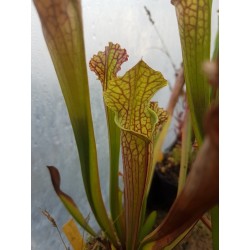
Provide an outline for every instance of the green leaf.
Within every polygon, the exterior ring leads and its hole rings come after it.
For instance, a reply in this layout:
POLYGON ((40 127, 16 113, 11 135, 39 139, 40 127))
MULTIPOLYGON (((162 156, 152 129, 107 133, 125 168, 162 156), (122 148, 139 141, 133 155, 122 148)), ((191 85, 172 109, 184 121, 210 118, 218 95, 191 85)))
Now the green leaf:
POLYGON ((216 60, 219 55, 219 31, 218 29, 216 36, 214 44, 215 44, 213 55, 212 59, 215 60, 216 60))
POLYGON ((122 152, 123 158, 124 180, 124 189, 125 195, 124 199, 125 207, 126 239, 126 245, 127 249, 137 249, 138 245, 138 236, 140 229, 141 221, 142 207, 145 196, 145 192, 149 183, 149 177, 152 170, 152 164, 153 142, 155 127, 158 121, 157 115, 149 106, 149 102, 155 92, 167 84, 161 73, 153 70, 146 63, 141 60, 138 64, 131 69, 122 77, 117 78, 110 81, 107 89, 104 93, 104 99, 107 106, 115 112, 115 122, 121 129, 122 152))
POLYGON ((187 92, 188 102, 191 113, 192 123, 197 141, 200 147, 204 136, 203 125, 203 119, 210 103, 210 88, 206 76, 203 74, 202 67, 203 62, 210 59, 211 13, 211 0, 174 0, 171 2, 175 5, 179 28, 184 66, 184 70, 187 92))
POLYGON ((81 166, 83 180, 88 200, 97 221, 101 227, 109 237, 113 244, 118 246, 117 239, 112 224, 109 219, 102 197, 98 170, 96 146, 95 141, 91 112, 89 90, 85 57, 81 8, 80 0, 63 0, 59 1, 53 0, 33 0, 40 18, 44 35, 58 78, 67 107, 74 133, 79 155, 81 166))
MULTIPOLYGON (((109 135, 109 142, 110 164, 110 203, 111 215, 115 226, 117 230, 118 236, 122 244, 125 243, 124 234, 124 225, 121 219, 121 215, 122 211, 119 205, 119 183, 118 179, 119 165, 120 143, 120 128, 115 124, 114 117, 115 117, 114 112, 105 106, 107 123, 109 135)), ((108 85, 110 80, 117 77, 117 73, 120 69, 122 64, 123 63, 128 60, 128 56, 126 50, 121 48, 119 44, 114 44, 110 42, 108 47, 107 45, 104 52, 98 52, 98 54, 93 56, 89 64, 91 70, 95 72, 102 85, 103 91, 106 91, 108 85)))
POLYGON ((149 234, 153 227, 155 223, 157 217, 157 213, 158 212, 154 211, 150 213, 144 224, 141 229, 141 231, 139 237, 140 240, 144 238, 147 234, 149 234))
POLYGON ((192 147, 191 140, 192 130, 191 121, 190 112, 187 108, 185 116, 184 121, 182 132, 181 152, 181 156, 180 169, 178 183, 178 188, 177 195, 179 195, 184 186, 186 181, 188 165, 189 161, 189 157, 191 150, 191 145, 192 147))
POLYGON ((59 172, 56 168, 52 166, 48 166, 48 168, 51 178, 54 189, 56 193, 64 205, 65 207, 77 222, 88 232, 93 236, 97 236, 97 235, 89 225, 83 216, 75 203, 71 197, 65 193, 60 189, 60 176, 59 172))
MULTIPOLYGON (((206 72, 206 69, 205 72, 207 76, 210 81, 210 85, 212 82, 212 85, 210 97, 211 102, 215 101, 218 102, 219 102, 219 90, 218 86, 214 86, 213 82, 218 84, 217 81, 214 81, 215 78, 216 80, 220 77, 218 76, 219 72, 219 65, 218 67, 219 61, 219 30, 218 30, 216 35, 215 42, 215 46, 212 59, 214 63, 210 64, 210 72, 206 72), (211 65, 214 65, 214 68, 213 66, 211 70, 211 65)), ((207 63, 206 66, 208 65, 207 63)))

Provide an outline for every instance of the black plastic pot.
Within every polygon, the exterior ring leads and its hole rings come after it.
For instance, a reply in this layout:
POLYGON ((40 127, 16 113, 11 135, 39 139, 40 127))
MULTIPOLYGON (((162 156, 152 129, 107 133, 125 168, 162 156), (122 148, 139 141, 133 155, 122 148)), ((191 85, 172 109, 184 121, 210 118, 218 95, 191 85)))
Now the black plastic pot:
POLYGON ((175 199, 177 194, 179 167, 180 166, 175 166, 170 168, 164 173, 160 172, 160 168, 156 167, 153 178, 152 183, 149 194, 147 205, 147 209, 148 211, 157 210, 163 210, 168 211, 175 199))

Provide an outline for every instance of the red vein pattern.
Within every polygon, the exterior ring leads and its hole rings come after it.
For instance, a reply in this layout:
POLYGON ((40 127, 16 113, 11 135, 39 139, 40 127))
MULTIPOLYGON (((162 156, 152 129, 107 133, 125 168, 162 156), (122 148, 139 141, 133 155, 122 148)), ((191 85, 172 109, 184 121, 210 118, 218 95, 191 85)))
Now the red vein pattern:
POLYGON ((98 78, 101 82, 103 87, 104 92, 107 88, 108 81, 115 77, 116 77, 117 73, 121 68, 121 66, 124 62, 128 60, 128 56, 126 50, 121 48, 119 44, 114 44, 110 42, 109 44, 110 45, 105 47, 105 51, 103 52, 98 52, 98 54, 93 56, 89 64, 91 70, 94 71, 98 78))
POLYGON ((138 64, 131 69, 122 77, 117 78, 110 81, 109 86, 107 90, 104 94, 105 101, 107 106, 117 113, 116 120, 119 126, 123 129, 132 131, 141 135, 150 140, 152 140, 152 133, 157 122, 157 116, 149 107, 149 102, 152 97, 156 92, 158 90, 166 85, 167 81, 163 77, 161 73, 154 70, 149 67, 145 62, 141 60, 138 64))
POLYGON ((158 134, 160 131, 164 123, 167 121, 168 117, 168 113, 164 109, 159 107, 158 104, 158 102, 150 102, 150 108, 156 113, 158 117, 158 121, 155 126, 154 136, 158 134))
POLYGON ((207 79, 202 70, 202 63, 210 59, 210 50, 211 28, 211 0, 171 0, 176 9, 176 12, 182 49, 186 85, 187 85, 187 95, 192 117, 192 122, 194 125, 194 129, 199 145, 201 143, 204 132, 203 127, 203 117, 208 108, 210 101, 209 87, 207 79))
POLYGON ((122 130, 121 136, 122 144, 122 151, 124 170, 124 188, 125 199, 124 197, 125 205, 126 231, 127 242, 126 246, 130 247, 127 249, 137 249, 138 242, 136 242, 139 229, 140 222, 140 218, 142 206, 146 185, 148 173, 151 168, 152 158, 152 149, 153 151, 152 143, 144 140, 136 135, 130 132, 122 130))
POLYGON ((107 89, 104 93, 104 99, 108 107, 115 112, 115 119, 117 124, 121 129, 121 137, 124 177, 124 194, 126 230, 126 245, 127 249, 137 249, 138 245, 138 237, 141 221, 140 221, 144 197, 152 167, 153 142, 156 129, 158 129, 161 123, 166 120, 166 114, 159 109, 157 103, 150 104, 149 102, 155 92, 167 84, 161 73, 150 68, 142 59, 139 63, 132 68, 123 76, 110 81, 107 89), (161 116, 158 118, 158 113, 161 116))
POLYGON ((55 50, 61 54, 65 54, 70 57, 70 55, 76 55, 78 51, 75 51, 78 47, 79 42, 82 41, 82 28, 81 9, 81 5, 79 0, 75 1, 67 0, 62 1, 58 0, 34 0, 34 3, 37 9, 42 25, 44 36, 46 37, 46 41, 51 51, 55 50))
MULTIPOLYGON (((117 230, 117 233, 121 243, 124 245, 125 239, 124 230, 125 226, 124 219, 121 215, 122 214, 121 207, 119 203, 119 184, 118 173, 119 169, 120 135, 120 129, 115 123, 114 119, 115 115, 113 111, 111 110, 105 105, 106 114, 109 136, 109 142, 110 164, 110 210, 112 219, 115 221, 114 224, 117 230)), ((117 72, 121 69, 121 65, 128 60, 128 56, 126 50, 121 48, 119 44, 114 44, 110 42, 108 46, 106 46, 104 52, 98 52, 98 54, 93 56, 89 63, 90 69, 96 74, 102 85, 103 91, 107 89, 109 82, 112 78, 116 78, 117 72)))

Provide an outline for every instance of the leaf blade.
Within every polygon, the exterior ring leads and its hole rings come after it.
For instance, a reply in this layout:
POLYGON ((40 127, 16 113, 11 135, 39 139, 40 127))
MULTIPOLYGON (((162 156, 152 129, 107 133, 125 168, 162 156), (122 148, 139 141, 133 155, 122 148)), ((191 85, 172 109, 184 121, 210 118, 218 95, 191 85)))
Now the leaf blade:
POLYGON ((192 130, 190 112, 188 108, 185 115, 184 122, 182 132, 181 152, 181 158, 179 176, 178 181, 178 185, 177 196, 179 195, 184 186, 186 181, 187 173, 189 162, 189 157, 191 149, 191 140, 192 130))
POLYGON ((154 211, 150 213, 143 226, 142 227, 139 237, 141 239, 143 239, 152 229, 155 223, 157 215, 157 211, 154 211))
POLYGON ((74 134, 78 150, 81 166, 83 180, 88 200, 98 223, 110 238, 114 245, 118 246, 117 239, 112 225, 109 219, 102 197, 99 177, 95 139, 91 112, 89 90, 86 65, 84 43, 81 9, 81 4, 80 0, 33 0, 39 15, 41 22, 44 36, 55 68, 68 111, 74 134))
POLYGON ((138 236, 141 224, 142 206, 145 196, 145 191, 148 184, 148 176, 152 169, 152 151, 154 131, 158 120, 157 114, 149 107, 149 101, 156 91, 167 84, 161 73, 153 70, 142 60, 123 76, 110 81, 107 89, 104 93, 104 99, 107 106, 115 112, 115 122, 121 129, 122 153, 123 159, 125 198, 124 197, 125 207, 126 235, 126 247, 129 249, 137 249, 138 243, 138 236))
POLYGON ((176 9, 176 13, 178 21, 179 31, 181 42, 182 51, 184 66, 184 71, 187 90, 188 103, 191 112, 192 122, 194 129, 195 135, 199 145, 201 145, 204 136, 203 125, 203 118, 210 104, 210 88, 206 77, 202 71, 202 63, 210 59, 211 19, 211 5, 210 0, 204 0, 200 1, 196 0, 191 0, 187 1, 183 0, 173 0, 172 2, 176 9))
POLYGON ((75 224, 73 219, 71 219, 63 225, 62 229, 63 231, 70 243, 73 248, 73 250, 84 250, 85 248, 85 242, 83 238, 83 237, 75 224))
MULTIPOLYGON (((122 219, 121 220, 122 209, 119 203, 119 182, 118 178, 119 166, 120 144, 120 128, 116 125, 114 120, 115 114, 105 104, 106 117, 108 129, 109 141, 110 167, 110 205, 111 215, 120 240, 122 244, 125 244, 124 228, 125 226, 122 219)), ((102 85, 103 91, 106 91, 110 80, 117 77, 117 72, 121 69, 121 65, 128 60, 128 55, 125 49, 121 49, 120 44, 113 44, 111 41, 107 47, 106 45, 104 52, 98 52, 98 54, 93 56, 89 63, 90 69, 96 74, 102 85)))
POLYGON ((60 188, 60 184, 61 180, 59 172, 56 167, 51 166, 47 166, 47 167, 49 171, 52 183, 55 191, 58 196, 62 202, 65 207, 77 222, 88 232, 92 235, 94 236, 98 236, 97 235, 91 227, 90 227, 85 219, 81 213, 79 209, 74 201, 70 196, 63 192, 60 188))

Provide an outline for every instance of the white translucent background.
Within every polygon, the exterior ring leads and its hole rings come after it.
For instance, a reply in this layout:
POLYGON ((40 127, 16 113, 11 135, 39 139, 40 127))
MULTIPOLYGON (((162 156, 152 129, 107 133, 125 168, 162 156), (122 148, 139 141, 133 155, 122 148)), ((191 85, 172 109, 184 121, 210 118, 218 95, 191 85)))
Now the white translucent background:
MULTIPOLYGON (((74 199, 86 217, 90 212, 90 223, 98 230, 97 226, 90 211, 83 186, 80 171, 80 166, 72 130, 67 112, 54 69, 44 41, 37 13, 32 4, 32 97, 31 102, 32 130, 32 160, 31 164, 32 178, 32 249, 42 250, 63 249, 63 246, 56 231, 42 214, 40 208, 48 210, 56 220, 60 228, 70 217, 54 193, 46 165, 53 165, 60 170, 62 182, 62 189, 74 199)), ((141 58, 154 69, 162 72, 165 78, 172 84, 174 83, 174 71, 167 56, 162 51, 162 44, 147 16, 143 6, 149 9, 157 27, 171 56, 178 68, 182 60, 180 45, 174 7, 167 0, 119 0, 93 1, 87 0, 82 2, 84 23, 85 45, 87 61, 95 54, 106 46, 111 41, 119 44, 126 49, 130 59, 123 66, 119 74, 123 74, 137 63, 141 58)), ((101 87, 93 72, 88 71, 93 119, 94 121, 101 181, 104 199, 108 208, 108 189, 109 161, 107 135, 102 98, 101 87)), ((158 100, 160 106, 165 107, 168 101, 170 92, 168 86, 155 95, 154 100, 158 100)), ((213 2, 212 42, 214 40, 217 29, 217 17, 218 1, 213 2)), ((173 132, 166 142, 166 146, 173 138, 173 132)))

